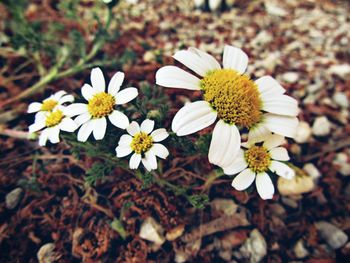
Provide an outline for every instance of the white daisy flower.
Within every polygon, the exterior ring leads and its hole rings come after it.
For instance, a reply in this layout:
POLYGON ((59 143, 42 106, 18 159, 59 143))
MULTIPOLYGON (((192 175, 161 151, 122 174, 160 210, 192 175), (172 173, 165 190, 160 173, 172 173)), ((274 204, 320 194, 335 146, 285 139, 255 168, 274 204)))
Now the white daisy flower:
POLYGON ((72 102, 74 101, 74 97, 73 96, 66 93, 65 91, 61 90, 52 95, 46 99, 41 103, 39 102, 34 102, 30 104, 29 105, 27 113, 44 112, 48 112, 53 111, 56 107, 68 102, 72 102))
POLYGON ((39 146, 45 146, 48 139, 53 144, 60 142, 59 137, 60 130, 68 132, 74 132, 78 127, 76 123, 69 117, 64 114, 65 108, 62 106, 58 106, 52 111, 39 112, 36 114, 35 121, 32 125, 29 126, 29 132, 31 133, 36 132, 42 130, 39 139, 39 146))
POLYGON ((285 90, 276 80, 269 76, 265 76, 253 81, 245 73, 248 63, 248 57, 241 49, 230 46, 225 46, 223 57, 223 69, 214 57, 200 50, 193 48, 176 52, 173 57, 201 77, 199 78, 175 66, 166 66, 159 69, 156 74, 156 84, 172 88, 182 88, 192 90, 202 90, 203 100, 198 101, 187 104, 177 112, 172 123, 172 130, 179 136, 191 134, 209 126, 219 119, 214 129, 209 151, 209 161, 221 167, 225 167, 232 163, 240 148, 241 139, 239 129, 249 129, 249 140, 261 141, 268 133, 273 132, 288 137, 294 137, 298 121, 296 117, 298 113, 298 105, 296 100, 284 94, 285 90))
POLYGON ((158 142, 162 141, 168 137, 169 135, 164 128, 157 129, 153 131, 154 127, 154 121, 147 119, 142 122, 140 127, 138 123, 134 121, 127 127, 127 131, 130 135, 126 134, 122 135, 120 139, 116 148, 116 153, 117 157, 124 157, 134 152, 130 159, 129 164, 130 169, 137 169, 141 161, 146 169, 149 171, 157 169, 157 163, 156 156, 165 160, 169 154, 169 152, 166 147, 158 142))
POLYGON ((238 155, 232 164, 224 168, 224 173, 229 175, 238 174, 233 180, 232 185, 235 189, 241 191, 247 189, 253 182, 255 180, 257 190, 262 199, 272 199, 274 192, 274 186, 268 174, 269 170, 274 173, 287 179, 292 179, 295 175, 295 171, 281 161, 289 161, 289 156, 287 151, 284 147, 279 147, 284 141, 284 137, 276 134, 271 134, 263 143, 258 145, 255 143, 248 142, 242 145, 248 147, 244 150, 240 150, 238 155))
POLYGON ((107 117, 112 124, 118 128, 125 129, 129 124, 129 118, 123 113, 115 109, 115 105, 122 105, 132 100, 137 97, 138 93, 137 89, 133 87, 120 90, 120 87, 124 79, 124 72, 117 72, 112 78, 109 83, 107 91, 106 90, 105 80, 102 72, 100 68, 94 68, 91 73, 91 86, 85 83, 81 89, 82 95, 88 102, 87 104, 83 103, 76 103, 68 106, 66 112, 68 116, 73 116, 80 115, 74 119, 78 126, 82 125, 79 130, 77 137, 78 141, 85 142, 92 132, 95 139, 99 140, 103 139, 106 131, 107 123, 107 117))

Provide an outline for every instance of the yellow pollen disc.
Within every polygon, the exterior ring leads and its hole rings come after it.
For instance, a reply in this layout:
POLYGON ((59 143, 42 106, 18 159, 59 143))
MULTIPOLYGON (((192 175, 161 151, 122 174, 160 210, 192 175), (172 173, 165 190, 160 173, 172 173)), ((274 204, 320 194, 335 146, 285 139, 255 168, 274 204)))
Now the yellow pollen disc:
POLYGON ((143 132, 140 132, 134 136, 130 146, 135 153, 140 154, 147 152, 152 146, 153 144, 153 140, 151 136, 143 132))
POLYGON ((88 110, 92 117, 95 118, 101 118, 107 116, 112 113, 114 109, 113 108, 115 104, 115 98, 111 95, 107 93, 103 92, 94 95, 88 102, 88 110))
POLYGON ((50 113, 46 118, 45 123, 47 127, 51 127, 55 126, 61 122, 64 116, 63 112, 61 110, 57 110, 55 111, 50 113))
POLYGON ((262 146, 253 146, 246 151, 245 152, 245 159, 247 163, 249 168, 253 171, 257 173, 263 172, 267 171, 270 165, 271 161, 271 156, 267 149, 262 146))
POLYGON ((219 118, 230 124, 235 124, 241 127, 249 128, 260 121, 262 114, 260 110, 262 104, 259 91, 255 83, 247 75, 242 75, 238 72, 230 69, 220 69, 209 72, 200 82, 203 93, 204 100, 210 103, 217 112, 219 118))
POLYGON ((43 101, 43 103, 41 107, 41 111, 51 111, 55 108, 58 103, 56 100, 50 99, 46 99, 48 100, 43 101))

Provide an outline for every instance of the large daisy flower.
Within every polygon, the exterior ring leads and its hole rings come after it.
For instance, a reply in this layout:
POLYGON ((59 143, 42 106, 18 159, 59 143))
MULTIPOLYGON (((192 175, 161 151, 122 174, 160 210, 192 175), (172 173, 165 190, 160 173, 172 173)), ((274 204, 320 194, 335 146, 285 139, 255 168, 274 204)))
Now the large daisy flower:
POLYGON ((153 131, 154 127, 154 121, 147 119, 142 122, 140 127, 138 123, 134 121, 127 127, 127 131, 129 134, 122 135, 116 148, 116 153, 117 157, 124 157, 132 153, 133 153, 130 159, 129 164, 130 169, 137 169, 141 161, 145 168, 149 171, 157 169, 157 163, 156 156, 157 156, 165 160, 169 154, 169 152, 165 146, 158 142, 162 141, 167 138, 169 134, 167 132, 164 128, 157 129, 153 131))
POLYGON ((91 86, 85 83, 81 89, 82 95, 88 102, 87 104, 83 103, 76 103, 68 106, 66 111, 69 116, 73 116, 80 115, 75 118, 75 122, 80 126, 77 137, 78 141, 85 142, 92 132, 95 139, 99 140, 103 139, 106 131, 107 123, 107 117, 112 124, 118 128, 125 129, 129 124, 129 120, 127 116, 120 111, 115 109, 115 106, 127 103, 137 97, 138 93, 137 89, 132 87, 124 89, 120 91, 120 87, 124 79, 124 72, 117 72, 112 78, 109 83, 107 91, 106 90, 105 80, 102 72, 100 68, 94 68, 91 73, 91 86))
POLYGON ((74 97, 73 96, 66 93, 65 91, 61 90, 52 95, 41 102, 34 102, 30 104, 29 105, 27 113, 44 112, 48 112, 53 111, 56 107, 68 102, 72 102, 74 101, 74 97))
POLYGON ((53 144, 60 142, 59 135, 60 131, 73 132, 78 128, 77 124, 69 117, 65 115, 65 108, 62 106, 58 106, 52 111, 38 112, 35 117, 35 122, 29 126, 29 132, 33 133, 41 130, 41 133, 39 137, 39 146, 45 146, 48 139, 53 144))
POLYGON ((245 150, 241 149, 234 162, 229 166, 224 169, 224 173, 229 175, 238 174, 233 180, 232 185, 235 189, 241 191, 247 189, 253 182, 255 180, 257 190, 262 199, 272 199, 274 192, 274 186, 268 174, 269 171, 274 173, 287 179, 292 179, 295 175, 295 171, 281 161, 289 161, 289 156, 287 150, 280 146, 284 141, 284 137, 276 134, 270 134, 263 143, 254 143, 248 142, 244 144, 245 150))
POLYGON ((269 76, 265 76, 253 81, 245 73, 248 63, 248 57, 241 49, 230 46, 225 46, 223 56, 223 69, 214 57, 200 50, 193 48, 176 52, 173 57, 197 74, 200 78, 175 66, 166 66, 159 69, 156 74, 156 84, 172 88, 182 88, 190 90, 201 90, 204 99, 187 104, 177 112, 172 123, 172 130, 179 136, 191 134, 209 126, 219 119, 215 126, 209 150, 209 161, 221 167, 225 167, 232 163, 240 148, 241 139, 239 129, 245 129, 249 130, 248 136, 250 140, 261 141, 268 133, 273 132, 288 137, 294 137, 298 121, 296 117, 298 113, 298 106, 296 100, 284 94, 285 90, 276 80, 269 76))

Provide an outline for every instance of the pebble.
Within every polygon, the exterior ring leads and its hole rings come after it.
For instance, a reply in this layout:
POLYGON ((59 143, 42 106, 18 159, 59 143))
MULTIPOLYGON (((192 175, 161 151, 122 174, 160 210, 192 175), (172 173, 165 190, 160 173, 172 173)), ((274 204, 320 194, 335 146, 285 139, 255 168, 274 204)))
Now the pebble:
POLYGON ((288 12, 284 9, 270 2, 266 1, 264 2, 267 13, 271 15, 283 17, 288 15, 288 12))
POLYGON ((329 223, 324 221, 321 221, 316 223, 316 227, 319 232, 319 233, 322 238, 331 248, 335 250, 340 248, 346 244, 348 240, 348 236, 345 233, 345 232, 340 229, 332 224, 329 223))
POLYGON ((314 164, 310 163, 308 163, 303 166, 303 170, 315 181, 317 181, 321 175, 320 171, 316 168, 314 164))
POLYGON ((141 234, 139 234, 141 238, 152 242, 156 244, 157 245, 162 245, 165 241, 164 235, 164 231, 161 225, 155 221, 156 220, 151 217, 149 217, 145 219, 141 226, 140 233, 141 234))
POLYGON ((299 259, 304 258, 309 255, 309 253, 307 249, 305 247, 304 242, 301 238, 300 240, 298 240, 294 247, 293 251, 294 251, 295 256, 299 259))
POLYGON ((310 138, 312 134, 312 131, 310 125, 306 122, 304 121, 300 121, 298 125, 296 135, 294 139, 296 142, 301 143, 306 143, 310 138))
POLYGON ((349 102, 348 98, 345 93, 341 92, 336 92, 333 97, 334 102, 338 105, 343 108, 348 108, 349 106, 349 102))
POLYGON ((279 177, 277 183, 277 187, 280 194, 284 196, 294 195, 298 195, 312 191, 314 189, 315 185, 313 178, 310 176, 305 176, 297 175, 290 179, 286 179, 282 177, 279 177))
POLYGON ((316 118, 312 126, 312 131, 314 135, 319 136, 326 136, 330 133, 331 129, 331 124, 328 119, 327 117, 323 116, 316 118))
POLYGON ((56 262, 57 255, 58 254, 54 252, 55 246, 53 243, 47 243, 41 247, 37 253, 37 256, 39 263, 51 263, 56 262))
POLYGON ((298 202, 290 198, 284 197, 282 197, 281 200, 283 203, 284 204, 294 209, 297 209, 298 207, 298 202))
POLYGON ((291 83, 296 83, 298 81, 299 77, 298 73, 294 72, 287 72, 282 75, 282 79, 284 82, 291 83))
POLYGON ((22 197, 23 190, 20 188, 16 188, 6 195, 5 202, 7 208, 10 209, 14 209, 19 203, 22 197))
POLYGON ((350 73, 350 64, 343 64, 339 65, 332 65, 328 70, 329 73, 332 74, 333 74, 345 80, 349 77, 350 73))
POLYGON ((217 198, 213 200, 210 205, 211 205, 212 212, 214 215, 214 217, 225 215, 232 215, 237 212, 238 205, 231 199, 217 198))
POLYGON ((261 261, 265 256, 267 253, 267 245, 265 240, 261 233, 260 233, 258 229, 254 229, 250 234, 249 238, 244 243, 239 250, 239 252, 234 254, 239 258, 243 258, 248 259, 250 263, 257 263, 261 261))
POLYGON ((346 153, 338 153, 333 163, 339 166, 339 168, 338 170, 341 175, 346 176, 350 176, 350 163, 348 163, 348 157, 346 153))
POLYGON ((166 235, 166 239, 169 241, 171 241, 175 240, 183 234, 185 227, 184 225, 180 225, 168 231, 166 235))

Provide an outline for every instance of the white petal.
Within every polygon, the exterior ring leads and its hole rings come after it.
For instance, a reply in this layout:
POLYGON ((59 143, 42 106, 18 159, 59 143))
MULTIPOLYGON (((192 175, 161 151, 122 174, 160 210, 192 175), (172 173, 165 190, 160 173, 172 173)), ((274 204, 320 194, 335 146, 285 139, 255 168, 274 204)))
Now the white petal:
POLYGON ((284 144, 285 140, 286 139, 282 136, 277 134, 271 134, 271 132, 269 136, 265 138, 265 140, 263 144, 263 146, 269 150, 271 150, 271 149, 281 145, 284 144))
POLYGON ((40 111, 41 107, 42 107, 42 103, 36 102, 32 102, 34 103, 30 103, 27 111, 28 113, 32 113, 40 111))
POLYGON ((74 100, 74 96, 72 95, 66 95, 62 97, 61 97, 58 102, 59 104, 63 104, 67 102, 73 102, 74 100))
POLYGON ((66 94, 67 94, 67 92, 63 90, 56 92, 54 95, 49 98, 50 99, 56 99, 54 100, 59 101, 62 96, 66 94))
POLYGON ((257 190, 261 198, 265 200, 267 199, 271 199, 273 198, 274 190, 274 186, 271 179, 267 173, 258 173, 256 177, 256 184, 257 190))
POLYGON ((136 88, 130 87, 132 88, 126 88, 122 90, 115 95, 116 100, 116 104, 119 105, 127 103, 132 100, 138 96, 138 91, 136 88))
POLYGON ((180 88, 192 90, 200 90, 200 86, 199 85, 200 81, 198 78, 191 74, 175 66, 165 66, 161 68, 156 72, 156 84, 166 87, 173 88, 180 88))
POLYGON ((267 99, 271 96, 281 95, 285 93, 285 89, 273 78, 270 76, 265 76, 261 77, 255 81, 260 91, 262 99, 267 99))
POLYGON ((149 151, 145 153, 145 157, 142 160, 142 161, 145 166, 145 167, 148 171, 157 169, 157 162, 155 154, 151 151, 149 151), (146 166, 145 164, 146 162, 146 166))
POLYGON ((141 128, 139 129, 143 132, 147 133, 147 134, 151 133, 154 127, 155 122, 153 120, 147 119, 145 120, 141 123, 141 128))
POLYGON ((133 136, 138 133, 140 132, 140 127, 138 123, 134 121, 131 122, 131 123, 126 129, 129 134, 133 136))
POLYGON ((226 167, 230 165, 234 160, 238 153, 241 145, 241 140, 239 131, 235 125, 226 124, 224 121, 220 120, 215 126, 213 133, 212 139, 210 145, 208 157, 210 162, 217 165, 221 167, 226 167))
POLYGON ((244 156, 244 152, 241 148, 239 151, 239 152, 233 162, 228 166, 223 168, 225 174, 229 175, 233 175, 238 173, 242 171, 247 168, 247 164, 244 156))
POLYGON ((191 46, 188 50, 192 52, 196 53, 210 66, 208 66, 211 70, 220 69, 221 69, 220 63, 212 56, 209 54, 196 48, 192 47, 191 46))
POLYGON ((91 72, 91 83, 94 89, 99 92, 104 92, 105 90, 106 84, 105 86, 105 81, 102 70, 99 68, 93 68, 91 72))
POLYGON ((56 126, 49 128, 48 129, 48 137, 49 141, 53 144, 58 143, 60 141, 59 138, 59 134, 60 130, 58 126, 56 124, 56 126))
POLYGON ((35 116, 35 122, 40 121, 41 121, 45 122, 47 114, 47 112, 40 111, 36 113, 35 116))
POLYGON ((85 123, 91 119, 91 116, 89 112, 86 112, 82 114, 75 118, 74 120, 78 126, 79 126, 85 123))
POLYGON ((168 137, 169 135, 165 128, 162 128, 154 130, 151 134, 152 137, 154 142, 158 142, 162 141, 168 137))
POLYGON ((64 131, 69 132, 74 132, 78 127, 78 126, 71 118, 67 117, 65 117, 61 122, 59 125, 59 128, 64 131))
POLYGON ((248 145, 251 145, 257 143, 255 142, 260 142, 265 140, 271 133, 263 124, 264 123, 259 123, 254 126, 255 127, 250 128, 248 135, 248 145))
POLYGON ((132 150, 130 146, 117 146, 116 149, 116 154, 118 158, 124 157, 128 155, 132 152, 132 150))
POLYGON ((244 51, 239 48, 234 47, 232 46, 226 45, 224 49, 223 60, 223 67, 226 69, 232 69, 237 71, 242 74, 245 72, 248 64, 248 57, 244 51))
POLYGON ((232 182, 232 185, 236 190, 241 191, 247 189, 253 182, 255 178, 255 173, 249 169, 245 169, 236 176, 232 182))
POLYGON ((108 88, 108 93, 114 96, 116 95, 120 88, 124 80, 125 74, 122 72, 118 72, 116 73, 115 73, 109 83, 108 88))
POLYGON ((151 171, 152 169, 148 160, 144 158, 142 158, 142 162, 147 171, 151 171))
POLYGON ((49 130, 47 129, 46 129, 42 131, 39 137, 39 145, 41 146, 45 146, 48 139, 49 133, 48 134, 49 130))
POLYGON ((83 124, 80 128, 78 132, 78 133, 77 137, 78 141, 82 142, 86 142, 88 138, 92 132, 94 128, 94 122, 91 120, 89 120, 89 121, 83 124))
POLYGON ((215 11, 219 9, 221 5, 221 2, 223 1, 219 0, 209 0, 209 7, 211 11, 215 11))
POLYGON ((213 110, 208 102, 204 101, 198 101, 191 103, 187 104, 178 111, 174 118, 172 122, 172 130, 179 136, 191 134, 205 128, 214 123, 217 117, 217 113, 213 110))
POLYGON ((45 120, 39 119, 41 120, 36 120, 33 124, 29 126, 29 132, 31 133, 36 132, 42 129, 46 126, 45 124, 45 120))
POLYGON ((281 147, 277 147, 270 150, 271 158, 275 160, 282 161, 288 161, 290 159, 288 153, 288 152, 285 148, 281 147))
POLYGON ((84 84, 82 88, 81 89, 82 97, 83 95, 84 99, 88 101, 89 100, 96 94, 99 92, 96 90, 88 84, 84 84))
POLYGON ((174 60, 175 59, 199 75, 202 76, 206 75, 206 73, 212 70, 213 70, 217 68, 213 68, 211 64, 211 60, 209 61, 208 62, 207 57, 201 56, 199 52, 195 51, 197 50, 195 49, 183 50, 176 52, 173 56, 174 60))
POLYGON ((166 159, 169 154, 169 152, 167 148, 163 145, 158 143, 154 143, 151 149, 151 150, 155 155, 163 159, 166 159))
POLYGON ((65 108, 64 113, 66 116, 71 117, 82 114, 83 113, 88 112, 87 104, 81 103, 75 103, 70 105, 69 105, 65 108))
POLYGON ((296 117, 292 117, 279 115, 271 114, 270 113, 264 115, 264 124, 271 132, 288 137, 293 138, 295 137, 298 124, 298 120, 296 117))
POLYGON ((101 117, 103 118, 100 118, 92 120, 94 123, 94 125, 93 134, 96 140, 101 140, 103 139, 106 132, 107 125, 107 121, 105 117, 101 117))
POLYGON ((129 134, 125 134, 121 136, 118 143, 119 146, 130 146, 131 143, 133 138, 129 134))
POLYGON ((129 124, 129 120, 127 116, 123 113, 119 111, 115 110, 108 116, 108 117, 112 124, 117 127, 121 129, 126 129, 126 126, 127 128, 129 124))
POLYGON ((271 96, 264 98, 263 99, 263 105, 262 109, 268 112, 277 114, 281 115, 292 116, 297 116, 299 112, 298 103, 295 99, 289 96, 285 95, 280 95, 276 96, 271 96))
POLYGON ((292 179, 295 175, 295 171, 287 165, 283 163, 278 161, 274 161, 272 160, 269 168, 271 171, 282 177, 286 179, 292 179))
POLYGON ((141 161, 141 154, 138 154, 134 153, 131 157, 129 163, 130 170, 131 169, 136 169, 138 168, 141 161))

